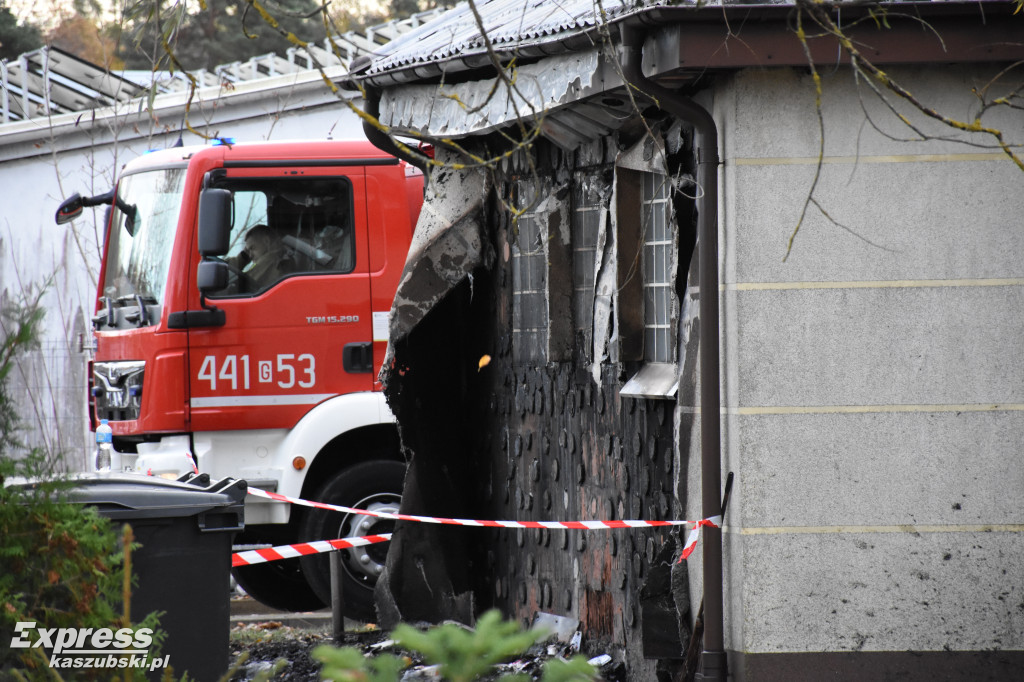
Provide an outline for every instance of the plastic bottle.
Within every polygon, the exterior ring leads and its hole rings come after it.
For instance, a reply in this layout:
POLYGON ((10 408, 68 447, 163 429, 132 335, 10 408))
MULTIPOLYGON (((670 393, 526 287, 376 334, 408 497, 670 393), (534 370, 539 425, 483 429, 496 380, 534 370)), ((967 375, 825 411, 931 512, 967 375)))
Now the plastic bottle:
POLYGON ((96 457, 95 466, 98 471, 108 471, 111 469, 113 448, 112 443, 112 428, 110 427, 107 419, 102 419, 95 432, 96 438, 96 457))

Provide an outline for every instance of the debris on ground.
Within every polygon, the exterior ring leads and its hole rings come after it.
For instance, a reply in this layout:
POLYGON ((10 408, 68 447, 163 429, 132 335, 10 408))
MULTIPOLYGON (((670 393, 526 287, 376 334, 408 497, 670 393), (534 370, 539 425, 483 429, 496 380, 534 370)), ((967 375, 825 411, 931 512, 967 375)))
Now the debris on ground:
MULTIPOLYGON (((329 628, 314 630, 290 627, 275 621, 238 624, 231 632, 231 660, 234 665, 244 652, 248 654, 247 660, 239 664, 230 682, 252 682, 261 672, 270 670, 279 658, 288 661, 279 672, 271 678, 274 682, 315 682, 320 680, 321 664, 311 656, 312 649, 323 644, 358 648, 368 657, 388 653, 404 656, 410 663, 402 674, 401 682, 434 682, 442 679, 437 665, 428 664, 418 653, 401 650, 387 632, 373 626, 346 632, 340 641, 334 642, 329 628)), ((545 614, 539 614, 535 624, 544 627, 553 633, 549 638, 532 646, 520 656, 511 661, 497 665, 492 675, 481 678, 481 682, 489 682, 510 674, 526 675, 533 680, 539 680, 545 661, 557 658, 568 659, 586 649, 578 621, 558 616, 553 620, 545 614)), ((607 682, 624 682, 626 669, 620 655, 598 651, 590 651, 589 663, 597 669, 600 680, 607 682)))
POLYGON ((285 667, 272 678, 275 682, 315 682, 319 680, 320 664, 312 658, 310 653, 317 645, 333 643, 330 631, 313 631, 290 627, 272 622, 256 622, 234 627, 231 632, 230 651, 232 666, 238 666, 235 674, 230 678, 232 682, 250 682, 261 672, 268 670, 280 659, 287 661, 285 667), (249 654, 244 662, 237 663, 243 653, 249 654))

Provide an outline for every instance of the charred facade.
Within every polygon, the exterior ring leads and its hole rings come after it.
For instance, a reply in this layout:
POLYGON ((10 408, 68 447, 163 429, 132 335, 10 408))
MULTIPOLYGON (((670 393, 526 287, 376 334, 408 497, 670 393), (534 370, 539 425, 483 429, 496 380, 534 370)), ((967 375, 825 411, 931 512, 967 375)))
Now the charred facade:
MULTIPOLYGON (((487 179, 484 199, 468 215, 483 247, 478 262, 452 260, 451 249, 434 249, 433 267, 466 268, 466 278, 430 307, 410 332, 395 343, 385 388, 411 458, 403 512, 465 518, 558 521, 684 518, 686 463, 676 453, 689 451, 695 384, 695 294, 686 287, 695 240, 690 151, 684 129, 666 123, 639 134, 623 133, 568 153, 543 140, 515 153, 487 179)), ((680 660, 690 633, 690 600, 678 532, 663 528, 592 531, 460 529, 401 525, 378 596, 385 625, 398 620, 472 619, 474 612, 493 606, 529 625, 538 611, 578 618, 586 640, 617 648, 634 670, 653 665, 644 659, 680 660)), ((452 172, 435 173, 432 191, 455 197, 464 189, 452 172)), ((423 292, 411 279, 403 284, 395 311, 423 292)))

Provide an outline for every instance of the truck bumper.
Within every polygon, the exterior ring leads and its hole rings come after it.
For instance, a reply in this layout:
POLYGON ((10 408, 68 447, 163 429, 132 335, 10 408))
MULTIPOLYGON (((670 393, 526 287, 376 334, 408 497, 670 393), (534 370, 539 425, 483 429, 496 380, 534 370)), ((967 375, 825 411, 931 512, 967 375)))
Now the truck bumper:
MULTIPOLYGON (((138 456, 122 455, 129 469, 139 473, 173 479, 194 471, 190 439, 188 435, 165 436, 158 442, 138 444, 138 456), (133 465, 126 462, 129 457, 135 457, 133 465)), ((289 518, 289 505, 253 496, 247 496, 245 508, 245 520, 247 525, 288 523, 289 518)), ((232 472, 231 477, 247 480, 251 486, 276 491, 281 474, 279 470, 244 466, 232 472)), ((204 451, 198 457, 200 472, 216 474, 210 471, 212 463, 204 451)))
MULTIPOLYGON (((137 446, 138 454, 135 458, 135 463, 129 467, 136 472, 156 476, 175 479, 184 474, 193 472, 193 461, 190 448, 190 441, 187 435, 167 436, 156 442, 141 443, 137 446)), ((122 455, 126 460, 130 455, 122 455)))

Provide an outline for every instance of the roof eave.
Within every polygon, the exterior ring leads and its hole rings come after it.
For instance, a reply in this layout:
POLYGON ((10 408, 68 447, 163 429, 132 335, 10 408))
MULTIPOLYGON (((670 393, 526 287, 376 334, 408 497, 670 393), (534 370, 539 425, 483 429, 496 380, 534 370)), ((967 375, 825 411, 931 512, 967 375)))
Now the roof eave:
MULTIPOLYGON (((605 37, 599 33, 607 30, 613 41, 618 39, 618 26, 624 22, 636 22, 670 37, 664 42, 678 46, 678 56, 667 54, 664 43, 659 53, 669 61, 659 60, 654 77, 682 70, 731 70, 753 67, 786 66, 807 66, 807 56, 791 25, 793 4, 745 4, 660 7, 642 8, 583 31, 540 38, 495 52, 504 60, 514 56, 531 61, 576 51, 605 37), (713 25, 729 28, 725 33, 707 30, 713 25)), ((878 7, 842 4, 840 18, 855 38, 870 35, 865 56, 878 64, 968 62, 1008 62, 1024 59, 1024 42, 1019 21, 998 21, 1013 14, 1014 3, 995 0, 976 0, 968 2, 901 2, 882 5, 888 12, 885 20, 853 22, 878 16, 878 7)), ((368 86, 385 88, 398 85, 440 81, 455 82, 489 63, 489 54, 484 49, 433 61, 409 64, 376 73, 354 73, 352 78, 368 86)), ((807 43, 816 62, 835 63, 838 43, 831 37, 810 37, 807 43)), ((849 62, 848 56, 840 55, 840 62, 849 62)))
MULTIPOLYGON (((485 47, 476 50, 462 52, 455 56, 436 61, 408 64, 377 73, 353 72, 348 78, 369 87, 383 88, 404 84, 443 81, 451 83, 463 80, 466 74, 476 73, 493 65, 492 56, 485 47)), ((614 23, 595 25, 563 36, 555 40, 540 38, 510 46, 492 46, 491 52, 504 64, 515 58, 519 64, 538 61, 545 58, 569 53, 592 47, 600 42, 602 38, 599 34, 603 29, 612 31, 613 38, 617 37, 618 28, 614 23)))

